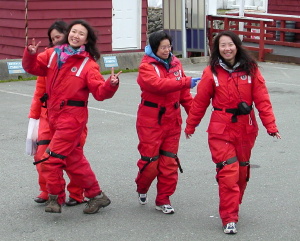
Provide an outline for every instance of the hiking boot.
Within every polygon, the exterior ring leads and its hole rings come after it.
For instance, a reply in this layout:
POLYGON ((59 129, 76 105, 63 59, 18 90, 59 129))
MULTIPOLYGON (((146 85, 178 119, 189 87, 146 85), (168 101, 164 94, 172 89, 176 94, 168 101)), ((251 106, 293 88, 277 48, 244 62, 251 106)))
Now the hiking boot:
POLYGON ((156 206, 156 210, 162 211, 164 214, 173 214, 175 211, 173 207, 171 205, 167 204, 166 205, 156 206))
POLYGON ((235 234, 237 233, 236 224, 237 223, 231 222, 227 224, 223 227, 223 229, 224 233, 229 234, 235 234))
POLYGON ((103 193, 105 192, 101 192, 101 194, 93 198, 89 199, 89 200, 86 205, 85 209, 82 211, 86 214, 93 214, 98 212, 100 208, 108 206, 111 202, 109 198, 103 193))
POLYGON ((69 198, 68 200, 65 204, 68 206, 75 206, 79 204, 80 204, 82 203, 70 197, 69 198))
POLYGON ((45 212, 57 213, 61 213, 61 206, 62 205, 58 204, 57 199, 58 199, 58 195, 53 195, 49 194, 49 197, 47 205, 45 208, 45 212))
POLYGON ((147 194, 143 194, 139 193, 138 195, 138 199, 140 204, 143 205, 147 204, 148 202, 147 194))

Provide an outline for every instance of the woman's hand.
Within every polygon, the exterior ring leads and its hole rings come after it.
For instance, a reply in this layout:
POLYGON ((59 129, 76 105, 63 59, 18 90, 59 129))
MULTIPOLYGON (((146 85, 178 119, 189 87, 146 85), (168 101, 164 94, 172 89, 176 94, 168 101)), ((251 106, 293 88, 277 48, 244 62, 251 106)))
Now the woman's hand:
POLYGON ((186 139, 190 139, 192 136, 192 134, 189 134, 185 133, 186 139))
POLYGON ((111 71, 110 82, 112 86, 117 86, 119 84, 119 80, 118 76, 123 72, 121 71, 116 74, 114 74, 114 69, 112 66, 111 71))
POLYGON ((37 50, 41 42, 40 40, 36 45, 35 39, 33 37, 32 42, 30 45, 29 44, 27 48, 30 54, 33 55, 37 53, 37 50))
POLYGON ((269 133, 269 135, 277 138, 277 139, 281 139, 281 134, 280 136, 279 132, 275 132, 277 133, 269 133))

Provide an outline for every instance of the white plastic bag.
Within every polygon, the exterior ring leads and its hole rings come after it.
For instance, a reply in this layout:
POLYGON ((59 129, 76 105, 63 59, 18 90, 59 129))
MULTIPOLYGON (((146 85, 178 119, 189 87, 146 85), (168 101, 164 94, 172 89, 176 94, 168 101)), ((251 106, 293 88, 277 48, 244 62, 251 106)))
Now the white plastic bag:
POLYGON ((37 148, 37 142, 39 123, 39 119, 36 119, 30 118, 29 121, 27 134, 26 143, 26 154, 31 155, 31 156, 35 155, 37 148))

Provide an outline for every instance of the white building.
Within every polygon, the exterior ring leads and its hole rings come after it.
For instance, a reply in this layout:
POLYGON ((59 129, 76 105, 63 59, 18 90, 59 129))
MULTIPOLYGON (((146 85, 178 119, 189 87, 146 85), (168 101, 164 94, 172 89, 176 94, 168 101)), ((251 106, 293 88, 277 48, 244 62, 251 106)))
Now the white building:
POLYGON ((151 7, 157 7, 161 8, 162 6, 162 0, 148 0, 148 6, 151 7))

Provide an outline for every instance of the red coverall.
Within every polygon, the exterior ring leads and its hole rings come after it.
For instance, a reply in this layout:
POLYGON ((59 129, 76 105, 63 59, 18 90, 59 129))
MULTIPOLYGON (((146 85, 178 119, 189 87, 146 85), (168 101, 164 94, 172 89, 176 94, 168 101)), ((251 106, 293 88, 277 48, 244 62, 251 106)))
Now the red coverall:
POLYGON ((201 81, 198 85, 197 90, 197 94, 195 97, 187 119, 187 125, 185 131, 188 134, 193 134, 197 125, 199 124, 204 115, 206 110, 210 103, 210 99, 212 99, 212 106, 222 110, 216 110, 212 112, 210 122, 207 130, 208 134, 208 140, 213 162, 216 163, 228 162, 228 165, 216 169, 217 171, 216 179, 218 180, 220 201, 219 206, 219 212, 224 226, 230 222, 238 222, 238 218, 239 204, 241 204, 243 195, 246 188, 250 168, 249 163, 252 149, 254 145, 258 132, 258 127, 253 108, 249 115, 237 115, 237 122, 232 122, 233 113, 227 113, 226 110, 231 109, 236 109, 239 102, 244 101, 250 106, 254 104, 258 111, 261 120, 268 133, 274 133, 278 131, 276 125, 271 103, 264 79, 257 68, 255 75, 250 77, 244 72, 237 70, 231 74, 220 66, 216 67, 218 75, 214 78, 209 65, 204 71, 201 81))
MULTIPOLYGON (((50 142, 51 135, 48 121, 47 110, 45 104, 40 100, 46 92, 46 77, 39 76, 36 82, 36 86, 29 113, 28 118, 39 119, 38 140, 38 145, 36 154, 34 156, 34 160, 37 161, 41 160, 44 153, 47 147, 50 142)), ((70 194, 70 197, 74 199, 79 202, 82 202, 84 198, 83 195, 83 189, 74 184, 72 180, 68 183, 67 188, 70 194)), ((39 197, 46 200, 48 199, 48 194, 46 185, 46 181, 42 174, 41 165, 35 165, 38 173, 38 180, 40 188, 41 193, 39 197)), ((85 128, 84 133, 82 133, 80 144, 83 148, 87 134, 87 128, 85 128)))
POLYGON ((63 177, 63 170, 66 170, 76 185, 84 189, 84 196, 91 199, 101 193, 100 187, 95 175, 83 153, 83 149, 80 145, 81 136, 86 126, 88 118, 87 102, 90 91, 96 100, 101 101, 113 97, 119 86, 112 86, 109 81, 105 81, 100 73, 99 66, 90 55, 87 51, 77 55, 70 56, 60 69, 58 69, 57 62, 57 54, 53 53, 54 49, 50 48, 38 55, 30 55, 26 47, 25 49, 22 62, 24 70, 35 75, 47 77, 46 86, 46 92, 49 97, 47 101, 47 106, 51 140, 48 150, 43 154, 42 159, 48 159, 40 163, 44 177, 47 181, 47 192, 53 195, 58 195, 58 203, 62 205, 65 201, 65 181, 63 177))
POLYGON ((141 157, 138 161, 139 172, 136 179, 137 189, 137 193, 147 193, 153 180, 157 177, 157 190, 156 205, 170 204, 169 198, 175 191, 178 179, 178 162, 177 155, 181 130, 182 119, 181 116, 180 103, 188 114, 192 100, 192 96, 190 93, 190 87, 191 77, 185 77, 180 61, 173 55, 168 71, 164 65, 153 58, 146 55, 142 59, 137 80, 142 92, 141 95, 142 101, 138 108, 136 125, 139 142, 138 147, 141 157), (159 112, 164 110, 165 107, 165 112, 161 114, 161 119, 159 116, 159 112), (164 153, 159 153, 163 151, 168 152, 168 154, 164 153))

